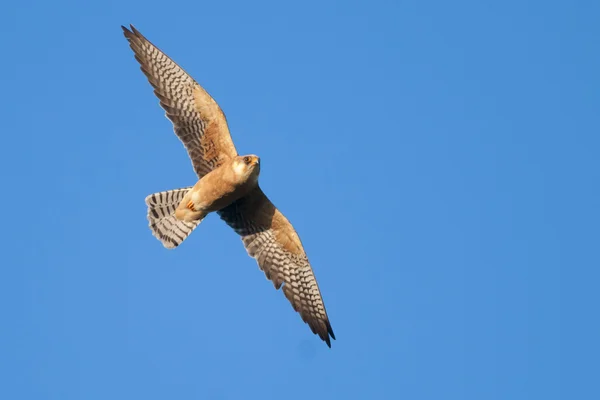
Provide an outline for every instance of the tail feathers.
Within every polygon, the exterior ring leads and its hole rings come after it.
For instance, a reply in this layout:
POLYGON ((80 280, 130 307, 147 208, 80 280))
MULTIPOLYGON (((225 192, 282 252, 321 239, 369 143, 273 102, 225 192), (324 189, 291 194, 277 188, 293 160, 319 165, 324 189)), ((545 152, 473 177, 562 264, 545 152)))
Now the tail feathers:
POLYGON ((201 219, 189 222, 178 220, 175 216, 175 211, 182 200, 191 187, 187 187, 153 194, 146 197, 145 201, 148 207, 148 211, 147 216, 150 228, 154 236, 160 240, 165 247, 171 249, 176 247, 181 244, 200 223, 201 219))

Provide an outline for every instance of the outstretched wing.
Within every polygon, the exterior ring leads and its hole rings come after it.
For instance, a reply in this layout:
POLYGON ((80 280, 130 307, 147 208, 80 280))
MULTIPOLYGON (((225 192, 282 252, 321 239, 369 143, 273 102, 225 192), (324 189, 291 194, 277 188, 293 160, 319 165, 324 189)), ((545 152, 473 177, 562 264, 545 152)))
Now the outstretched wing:
POLYGON ((122 26, 124 34, 128 41, 142 70, 154 88, 154 92, 159 99, 161 107, 166 111, 166 115, 173 124, 175 132, 187 150, 195 171, 199 178, 219 166, 227 160, 236 156, 237 152, 231 138, 225 116, 217 103, 199 84, 180 67, 131 25, 131 31, 122 26))
POLYGON ((316 334, 331 347, 330 337, 335 339, 326 311, 316 279, 297 233, 291 224, 266 196, 258 186, 251 193, 218 212, 221 218, 239 234, 249 255, 256 259, 260 268, 274 285, 277 290, 283 285, 283 292, 292 305, 295 311, 299 312, 302 318, 310 327, 312 332, 316 334))

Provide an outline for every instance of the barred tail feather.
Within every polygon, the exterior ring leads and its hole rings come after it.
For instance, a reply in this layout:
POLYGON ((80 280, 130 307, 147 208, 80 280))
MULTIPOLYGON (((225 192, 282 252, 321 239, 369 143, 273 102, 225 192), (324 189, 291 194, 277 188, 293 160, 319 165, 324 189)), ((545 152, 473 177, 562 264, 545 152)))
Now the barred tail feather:
POLYGON ((150 228, 154 236, 160 240, 165 247, 171 249, 176 247, 181 244, 200 223, 201 219, 189 222, 178 220, 175 216, 175 210, 191 187, 187 187, 163 192, 155 193, 146 197, 145 201, 148 208, 147 216, 150 228))

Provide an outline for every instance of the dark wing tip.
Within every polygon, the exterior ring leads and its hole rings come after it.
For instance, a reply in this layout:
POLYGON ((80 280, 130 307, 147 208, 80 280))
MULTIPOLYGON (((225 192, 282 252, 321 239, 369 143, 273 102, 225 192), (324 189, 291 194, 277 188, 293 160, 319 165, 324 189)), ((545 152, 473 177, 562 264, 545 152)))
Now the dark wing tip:
POLYGON ((328 319, 326 322, 327 328, 327 330, 330 336, 335 340, 336 340, 336 338, 333 331, 330 323, 328 319))
POLYGON ((325 319, 326 320, 318 320, 306 321, 309 325, 314 334, 315 334, 322 340, 326 343, 329 348, 331 348, 331 339, 337 340, 331 327, 329 320, 325 319))
POLYGON ((129 40, 136 38, 144 40, 148 40, 133 26, 135 25, 130 24, 130 29, 122 25, 121 26, 124 36, 129 40))
POLYGON ((335 340, 337 340, 336 339, 331 326, 329 320, 326 320, 325 323, 327 330, 328 331, 324 332, 322 336, 321 336, 328 346, 330 349, 331 347, 331 342, 330 337, 335 340), (324 339, 323 337, 324 335, 324 339))
MULTIPOLYGON (((128 28, 123 25, 121 25, 121 27, 123 31, 124 35, 126 38, 130 38, 133 34, 133 32, 128 29, 128 28)), ((134 29, 133 26, 134 25, 130 25, 131 28, 134 29)))

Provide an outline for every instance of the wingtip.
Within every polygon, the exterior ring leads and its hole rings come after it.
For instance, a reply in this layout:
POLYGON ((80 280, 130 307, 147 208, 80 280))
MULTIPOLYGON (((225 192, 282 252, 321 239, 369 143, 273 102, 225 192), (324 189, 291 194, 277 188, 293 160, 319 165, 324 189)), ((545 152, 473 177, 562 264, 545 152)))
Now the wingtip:
POLYGON ((121 25, 122 30, 124 35, 127 39, 131 38, 131 37, 133 34, 128 28, 123 25, 121 25))
POLYGON ((139 31, 135 28, 133 24, 130 24, 128 29, 126 26, 122 25, 121 26, 122 29, 124 34, 127 38, 137 35, 139 36, 140 35, 139 31))
POLYGON ((330 336, 335 340, 336 340, 336 338, 331 326, 331 325, 328 320, 327 323, 327 331, 330 336))
POLYGON ((329 321, 326 321, 326 325, 327 331, 323 334, 319 334, 322 340, 326 343, 329 348, 331 348, 331 339, 336 340, 336 338, 334 334, 330 324, 329 321))

